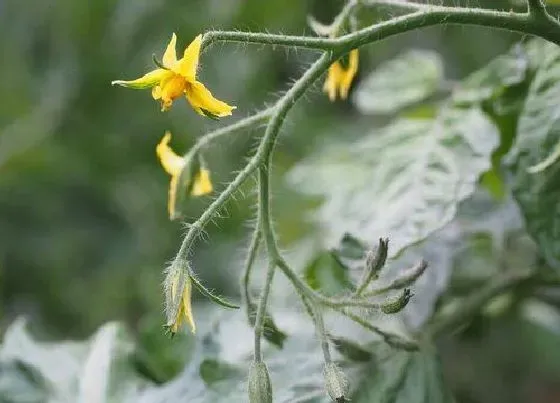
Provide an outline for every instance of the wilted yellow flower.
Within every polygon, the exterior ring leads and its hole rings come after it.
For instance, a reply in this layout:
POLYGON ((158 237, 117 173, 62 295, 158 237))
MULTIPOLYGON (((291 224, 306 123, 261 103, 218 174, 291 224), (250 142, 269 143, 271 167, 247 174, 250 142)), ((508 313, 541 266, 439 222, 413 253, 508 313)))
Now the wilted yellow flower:
POLYGON ((339 60, 331 64, 328 71, 326 80, 324 84, 323 90, 328 93, 329 99, 332 101, 336 100, 338 90, 341 99, 346 99, 353 79, 357 73, 359 57, 357 48, 352 50, 350 51, 348 65, 346 69, 344 68, 339 60))
POLYGON ((125 87, 139 89, 152 88, 152 95, 155 100, 160 100, 162 111, 168 110, 176 98, 184 95, 196 112, 204 116, 219 117, 231 115, 236 106, 231 106, 213 97, 210 91, 200 82, 196 80, 196 76, 202 39, 202 35, 198 35, 186 49, 182 58, 178 60, 176 54, 176 36, 174 32, 164 53, 160 68, 154 70, 135 80, 129 81, 117 80, 112 82, 113 85, 120 85, 125 87))
MULTIPOLYGON (((171 132, 166 132, 164 136, 156 148, 156 153, 165 171, 171 176, 168 200, 168 209, 171 220, 175 217, 175 201, 179 182, 179 178, 183 169, 187 163, 186 159, 178 155, 171 149, 169 145, 171 138, 171 132)), ((210 179, 210 172, 202 166, 194 176, 194 180, 191 191, 191 196, 201 196, 212 192, 213 188, 210 179)))
POLYGON ((166 311, 167 321, 166 326, 172 336, 177 333, 184 319, 191 328, 192 333, 195 333, 196 327, 192 313, 191 301, 192 281, 187 271, 183 268, 173 265, 168 270, 165 282, 166 304, 166 311))

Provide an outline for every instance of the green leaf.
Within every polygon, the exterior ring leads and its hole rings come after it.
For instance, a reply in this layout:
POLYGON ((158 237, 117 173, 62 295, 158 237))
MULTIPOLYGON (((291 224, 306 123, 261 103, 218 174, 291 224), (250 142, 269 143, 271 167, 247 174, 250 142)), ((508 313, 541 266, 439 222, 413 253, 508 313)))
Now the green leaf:
POLYGON ((490 168, 490 156, 497 146, 498 136, 496 128, 478 108, 456 109, 450 107, 443 109, 436 120, 419 120, 407 119, 399 120, 384 129, 376 130, 354 144, 333 146, 321 151, 315 156, 297 165, 289 174, 288 179, 295 189, 308 194, 323 196, 324 201, 312 217, 323 227, 322 235, 327 244, 337 244, 347 231, 361 240, 370 240, 388 236, 390 243, 389 256, 394 257, 405 248, 421 241, 453 219, 459 203, 471 195, 474 190, 480 175, 490 168))
POLYGON ((118 323, 109 323, 100 328, 87 342, 69 342, 57 343, 39 342, 30 337, 25 327, 25 321, 21 319, 13 323, 6 332, 0 351, 0 390, 3 398, 11 402, 33 402, 40 395, 40 401, 122 401, 131 392, 148 384, 134 373, 130 359, 133 345, 118 323))
POLYGON ((305 279, 309 286, 316 290, 320 290, 327 295, 333 295, 349 289, 355 288, 349 278, 348 268, 343 265, 333 252, 324 252, 311 262, 306 268, 304 272, 305 279))
POLYGON ((372 357, 372 353, 363 347, 359 344, 346 338, 333 336, 331 335, 329 338, 336 350, 345 357, 353 361, 362 362, 369 362, 372 357))
POLYGON ((496 98, 502 94, 506 88, 519 84, 525 80, 529 67, 529 60, 523 45, 518 44, 513 47, 511 51, 505 54, 500 56, 481 69, 472 74, 459 85, 454 91, 452 97, 453 101, 458 104, 469 104, 478 103, 496 98))
POLYGON ((351 401, 355 403, 453 403, 454 399, 443 381, 441 365, 433 347, 425 347, 421 350, 416 352, 409 352, 391 349, 381 345, 376 354, 374 365, 371 371, 363 371, 368 375, 357 388, 351 401))
MULTIPOLYGON (((281 349, 282 349, 285 341, 288 335, 278 328, 271 315, 268 311, 266 311, 263 326, 263 334, 264 338, 274 345, 281 349)), ((249 320, 250 325, 254 327, 256 319, 257 309, 257 305, 251 302, 249 320)))
POLYGON ((364 259, 366 250, 366 246, 358 239, 349 233, 345 233, 342 238, 339 245, 333 252, 339 259, 362 260, 364 259))
POLYGON ((231 364, 214 359, 206 359, 199 365, 199 372, 200 376, 205 383, 209 386, 220 381, 229 380, 235 377, 240 375, 241 369, 231 364))
POLYGON ((546 169, 536 172, 531 168, 545 160, 553 153, 560 136, 560 52, 556 46, 550 46, 541 61, 540 67, 536 73, 519 120, 517 138, 508 158, 512 168, 514 178, 513 189, 514 195, 522 210, 528 231, 537 243, 541 252, 550 266, 560 269, 560 215, 556 214, 558 207, 558 195, 560 191, 560 161, 552 162, 546 169))
POLYGON ((441 59, 437 53, 425 50, 411 50, 381 65, 359 84, 354 97, 354 104, 362 113, 371 114, 383 114, 396 112, 400 109, 420 101, 437 91, 443 79, 443 67, 441 59))

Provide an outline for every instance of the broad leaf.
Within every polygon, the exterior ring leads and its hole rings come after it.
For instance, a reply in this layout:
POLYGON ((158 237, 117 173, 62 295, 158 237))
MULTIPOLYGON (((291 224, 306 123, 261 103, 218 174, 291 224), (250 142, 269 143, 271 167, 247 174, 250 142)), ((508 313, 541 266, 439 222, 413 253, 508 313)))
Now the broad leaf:
POLYGON ((389 255, 394 257, 404 248, 421 241, 453 219, 456 213, 458 204, 472 194, 480 175, 490 167, 490 157, 497 144, 498 135, 495 127, 478 108, 461 109, 445 108, 435 120, 400 120, 386 128, 374 131, 355 144, 334 146, 322 151, 312 158, 297 165, 289 174, 288 180, 296 189, 307 194, 323 196, 323 202, 313 216, 322 227, 324 240, 330 245, 337 245, 345 233, 349 232, 367 244, 381 237, 388 237, 390 241, 389 255))
POLYGON ((0 351, 0 392, 3 399, 14 403, 25 402, 68 402, 101 403, 113 401, 124 401, 125 397, 138 390, 147 383, 135 374, 130 364, 129 355, 132 350, 132 343, 125 336, 122 327, 115 323, 106 324, 86 343, 75 342, 53 343, 39 342, 32 339, 27 332, 24 320, 17 320, 6 332, 0 351))
POLYGON ((503 93, 506 88, 519 84, 525 79, 529 68, 529 61, 525 49, 520 43, 513 47, 511 51, 505 54, 500 56, 481 69, 472 74, 460 84, 454 91, 452 97, 453 101, 460 104, 467 103, 467 104, 478 103, 497 97, 503 93))
POLYGON ((514 194, 521 207, 528 230, 539 246, 548 263, 555 268, 560 269, 560 214, 558 214, 558 195, 560 191, 560 161, 553 162, 541 170, 530 169, 551 156, 560 138, 560 50, 554 46, 550 46, 542 58, 540 67, 530 87, 526 102, 519 120, 516 142, 509 156, 514 176, 514 194))
POLYGON ((428 346, 417 352, 409 352, 390 349, 383 346, 379 346, 373 368, 364 379, 361 385, 356 388, 356 392, 351 401, 357 403, 453 403, 454 399, 444 383, 442 369, 435 348, 428 346))
POLYGON ((443 78, 443 67, 441 59, 437 53, 424 50, 411 50, 381 65, 364 80, 359 85, 355 93, 354 102, 357 108, 363 113, 391 113, 422 100, 435 92, 439 87, 443 78))
POLYGON ((349 272, 348 268, 344 266, 334 253, 330 252, 325 252, 321 254, 306 267, 304 274, 305 280, 313 289, 320 290, 324 293, 332 295, 342 292, 346 290, 353 289, 353 285, 349 278, 349 272))

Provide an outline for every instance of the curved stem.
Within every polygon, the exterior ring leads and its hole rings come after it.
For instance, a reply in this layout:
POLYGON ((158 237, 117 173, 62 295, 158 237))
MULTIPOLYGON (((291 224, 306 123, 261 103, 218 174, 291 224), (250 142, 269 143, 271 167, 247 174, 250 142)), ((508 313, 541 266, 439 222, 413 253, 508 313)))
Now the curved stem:
POLYGON ((538 19, 527 13, 521 13, 505 12, 474 8, 462 8, 439 6, 427 6, 419 11, 370 26, 348 35, 335 39, 336 44, 335 48, 344 49, 349 49, 361 46, 369 43, 376 42, 395 35, 425 27, 447 24, 484 26, 538 36, 560 45, 560 24, 547 14, 543 14, 538 19))
POLYGON ((242 119, 228 126, 222 127, 210 132, 199 138, 199 139, 188 152, 185 156, 194 155, 203 148, 207 146, 211 142, 219 138, 232 133, 238 131, 252 127, 265 121, 270 118, 274 110, 274 106, 242 119))
POLYGON ((333 41, 327 38, 298 36, 275 34, 260 33, 233 31, 209 31, 204 34, 202 42, 202 48, 209 46, 211 43, 219 41, 259 44, 302 47, 303 48, 327 50, 333 47, 333 41))
POLYGON ((329 364, 328 363, 332 362, 331 354, 326 331, 322 314, 319 309, 316 305, 312 305, 307 299, 300 294, 303 303, 309 315, 312 319, 314 323, 321 346, 324 358, 325 363, 329 364))
POLYGON ((244 266, 243 273, 240 282, 241 295, 246 311, 247 316, 250 321, 251 314, 252 300, 249 288, 251 272, 257 253, 261 239, 260 222, 260 214, 258 214, 255 228, 253 232, 244 266))

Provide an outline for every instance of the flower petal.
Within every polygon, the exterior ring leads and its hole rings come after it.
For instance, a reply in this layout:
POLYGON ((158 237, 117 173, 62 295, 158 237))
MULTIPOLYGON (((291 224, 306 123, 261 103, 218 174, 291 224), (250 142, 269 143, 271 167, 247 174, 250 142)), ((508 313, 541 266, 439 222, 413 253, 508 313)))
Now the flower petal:
POLYGON ((358 70, 359 58, 357 49, 352 49, 354 50, 350 51, 348 68, 342 72, 339 85, 340 95, 341 99, 346 99, 348 95, 349 90, 353 80, 358 70))
POLYGON ((194 182, 191 193, 192 196, 200 196, 208 194, 212 192, 213 188, 210 178, 210 172, 206 169, 202 168, 196 176, 194 182))
POLYGON ((182 312, 186 320, 190 327, 193 334, 194 334, 196 330, 196 326, 194 320, 192 312, 191 300, 192 280, 188 277, 185 284, 182 303, 182 312))
POLYGON ((327 73, 327 77, 325 81, 323 89, 328 95, 329 99, 331 102, 336 100, 336 96, 340 78, 343 72, 340 63, 337 61, 332 64, 329 68, 327 73))
POLYGON ((167 131, 162 139, 156 148, 156 153, 160 161, 162 166, 167 173, 173 176, 178 176, 182 170, 186 163, 187 162, 183 158, 179 156, 169 147, 169 143, 171 139, 171 133, 167 131))
POLYGON ((183 58, 179 61, 177 73, 181 74, 183 76, 190 81, 195 81, 196 73, 198 67, 199 57, 200 50, 202 42, 202 35, 198 35, 187 47, 184 52, 183 58))
POLYGON ((175 219, 176 214, 175 207, 176 198, 178 186, 179 175, 175 175, 171 177, 169 189, 168 194, 168 212, 170 220, 171 220, 175 219))
POLYGON ((195 110, 202 115, 206 115, 207 112, 218 117, 228 116, 232 114, 232 110, 237 108, 235 106, 231 106, 213 97, 211 93, 202 83, 196 81, 188 84, 186 88, 186 98, 195 110))
POLYGON ((162 60, 163 66, 169 69, 173 68, 177 62, 176 49, 176 42, 177 38, 175 33, 173 33, 170 41, 164 53, 162 60))
POLYGON ((143 89, 147 88, 152 87, 169 76, 173 72, 163 69, 158 69, 151 71, 139 78, 131 81, 117 80, 111 82, 112 85, 118 85, 129 88, 138 89, 143 89))

